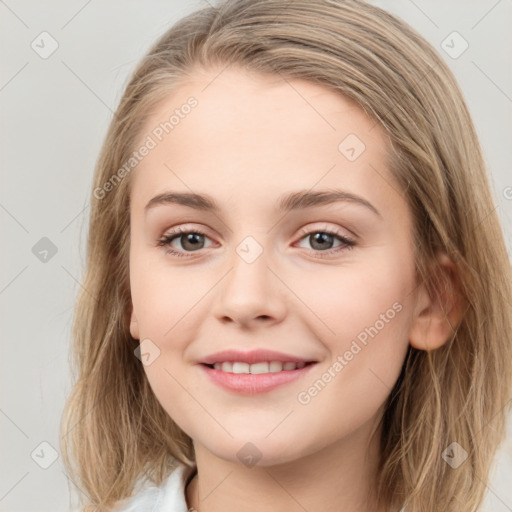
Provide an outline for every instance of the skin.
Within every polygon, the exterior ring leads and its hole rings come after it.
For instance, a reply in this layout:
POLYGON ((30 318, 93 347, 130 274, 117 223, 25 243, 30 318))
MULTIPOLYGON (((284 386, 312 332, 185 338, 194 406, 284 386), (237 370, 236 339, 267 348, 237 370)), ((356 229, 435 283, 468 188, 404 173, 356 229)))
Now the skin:
MULTIPOLYGON (((192 95, 199 103, 138 165, 131 178, 130 280, 132 297, 131 334, 136 339, 150 339, 161 353, 144 368, 155 395, 170 416, 194 441, 198 473, 186 490, 187 505, 203 512, 264 510, 317 512, 321 510, 384 511, 385 507, 371 498, 379 452, 377 426, 388 396, 399 375, 409 344, 419 349, 435 349, 447 341, 452 331, 441 309, 415 281, 411 213, 386 164, 387 140, 384 133, 355 103, 323 87, 304 81, 257 75, 231 67, 225 70, 195 70, 189 79, 157 106, 141 133, 141 141, 192 95), (253 397, 231 393, 212 383, 196 363, 201 357, 228 349, 268 348, 319 361, 306 377, 253 397), (299 190, 343 189, 364 198, 380 212, 380 217, 366 207, 346 201, 280 214, 276 208, 281 194, 299 190), (365 328, 373 325, 397 302, 402 308, 364 347, 307 405, 296 398, 325 373, 365 328), (156 195, 168 191, 210 194, 222 208, 218 214, 175 204, 157 205, 144 214, 145 204, 156 195), (206 233, 194 247, 178 235, 170 247, 186 255, 181 258, 167 253, 168 247, 158 246, 156 241, 176 226, 193 233, 196 228, 206 233), (328 229, 356 241, 354 246, 320 259, 321 250, 344 247, 335 236, 319 247, 311 235, 328 229), (337 148, 347 134, 355 134, 367 146, 357 159, 350 162, 337 148), (248 263, 235 251, 247 235, 254 238, 263 251, 253 263, 248 263), (254 444, 262 455, 256 466, 246 467, 236 454, 248 441, 254 444)), ((452 297, 449 321, 456 324, 458 311, 452 297)), ((439 258, 445 269, 454 271, 453 264, 443 255, 439 258)))

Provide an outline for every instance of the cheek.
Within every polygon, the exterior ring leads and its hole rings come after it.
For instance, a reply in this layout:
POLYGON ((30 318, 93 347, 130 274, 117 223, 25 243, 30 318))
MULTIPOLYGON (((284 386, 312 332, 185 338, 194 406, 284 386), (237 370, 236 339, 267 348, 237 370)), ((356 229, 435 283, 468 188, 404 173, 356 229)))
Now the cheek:
POLYGON ((321 340, 329 352, 329 360, 324 363, 322 380, 329 389, 317 401, 314 389, 310 397, 306 389, 305 402, 309 398, 327 408, 330 400, 340 400, 357 410, 357 402, 364 396, 370 410, 378 408, 391 390, 399 375, 408 346, 408 334, 412 317, 412 308, 408 297, 412 284, 412 267, 402 264, 406 259, 383 257, 375 260, 373 265, 365 264, 342 268, 327 279, 310 280, 309 296, 312 300, 315 317, 321 318, 323 326, 321 340))
POLYGON ((208 422, 209 418, 204 416, 205 412, 200 406, 198 401, 192 397, 201 396, 191 383, 187 379, 187 374, 182 372, 179 365, 173 365, 164 354, 149 365, 144 368, 150 386, 155 396, 160 404, 172 420, 185 432, 193 437, 197 436, 198 422, 198 418, 202 418, 198 425, 200 431, 200 425, 208 422))
POLYGON ((343 432, 350 432, 379 414, 399 376, 408 347, 408 332, 412 308, 406 299, 408 291, 405 285, 387 272, 368 272, 359 275, 353 272, 350 276, 341 276, 339 282, 345 284, 344 293, 324 294, 316 304, 319 312, 323 311, 322 318, 332 331, 323 337, 322 341, 329 352, 329 360, 325 361, 315 376, 304 383, 296 399, 304 427, 311 432, 322 431, 325 438, 317 441, 320 445, 327 439, 335 439, 343 432))
POLYGON ((326 341, 340 345, 332 348, 341 349, 346 341, 358 337, 364 341, 366 329, 374 325, 379 332, 389 332, 400 326, 406 314, 402 314, 404 303, 411 286, 409 277, 403 266, 390 259, 381 258, 371 263, 357 264, 317 274, 313 280, 307 277, 294 280, 294 289, 311 310, 315 317, 321 319, 326 335, 326 341))
POLYGON ((193 307, 207 291, 199 279, 191 278, 192 266, 188 270, 173 268, 148 253, 140 256, 134 253, 130 269, 132 298, 139 328, 140 340, 148 347, 151 354, 150 364, 145 363, 144 368, 149 384, 161 405, 178 426, 186 432, 193 432, 200 411, 196 403, 184 389, 197 396, 193 381, 189 383, 187 369, 183 362, 183 352, 197 325, 193 307))
POLYGON ((173 267, 167 264, 162 255, 156 257, 151 254, 138 254, 135 250, 130 263, 130 278, 132 299, 135 312, 139 326, 140 336, 158 339, 168 338, 172 332, 173 327, 180 321, 180 326, 193 307, 205 294, 207 290, 198 272, 190 267, 173 267))

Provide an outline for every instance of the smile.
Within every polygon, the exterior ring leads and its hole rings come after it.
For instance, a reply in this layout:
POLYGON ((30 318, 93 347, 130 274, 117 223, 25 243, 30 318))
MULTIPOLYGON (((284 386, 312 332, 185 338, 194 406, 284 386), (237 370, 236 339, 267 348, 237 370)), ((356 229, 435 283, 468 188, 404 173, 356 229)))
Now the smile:
POLYGON ((318 363, 314 362, 301 362, 297 363, 289 362, 272 361, 270 362, 262 362, 250 364, 242 362, 226 362, 210 364, 200 364, 198 365, 210 380, 210 381, 224 390, 245 395, 254 395, 269 392, 279 387, 302 378, 318 363))
POLYGON ((309 364, 304 362, 291 362, 272 361, 268 362, 262 362, 251 364, 243 362, 218 362, 213 365, 209 365, 210 367, 223 372, 238 374, 262 374, 293 370, 300 369, 309 364))

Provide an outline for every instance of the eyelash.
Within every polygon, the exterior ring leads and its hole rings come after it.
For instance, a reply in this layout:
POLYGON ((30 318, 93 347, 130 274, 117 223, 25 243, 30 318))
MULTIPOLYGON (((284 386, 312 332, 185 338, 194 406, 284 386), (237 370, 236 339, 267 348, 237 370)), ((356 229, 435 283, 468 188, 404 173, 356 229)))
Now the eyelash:
MULTIPOLYGON (((317 258, 324 258, 345 250, 351 250, 356 245, 355 241, 343 235, 341 235, 336 231, 326 229, 324 230, 309 230, 303 229, 300 234, 301 234, 300 240, 309 235, 317 233, 323 233, 337 238, 343 243, 339 247, 323 251, 312 250, 317 258)), ((209 237, 206 233, 199 229, 191 229, 187 230, 179 227, 158 239, 157 246, 169 247, 168 248, 165 253, 178 257, 191 257, 182 252, 174 250, 170 246, 173 240, 185 234, 197 234, 202 236, 209 237)))

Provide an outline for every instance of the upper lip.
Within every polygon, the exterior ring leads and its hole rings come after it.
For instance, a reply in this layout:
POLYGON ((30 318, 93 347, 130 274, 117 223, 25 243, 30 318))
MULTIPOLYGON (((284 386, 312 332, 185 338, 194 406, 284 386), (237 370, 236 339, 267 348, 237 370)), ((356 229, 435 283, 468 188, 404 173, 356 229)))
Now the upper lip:
POLYGON ((203 364, 213 364, 221 362, 244 362, 250 364, 261 362, 273 361, 288 362, 313 362, 312 360, 293 355, 283 353, 264 349, 258 349, 244 352, 237 350, 226 350, 203 357, 199 362, 203 364))

